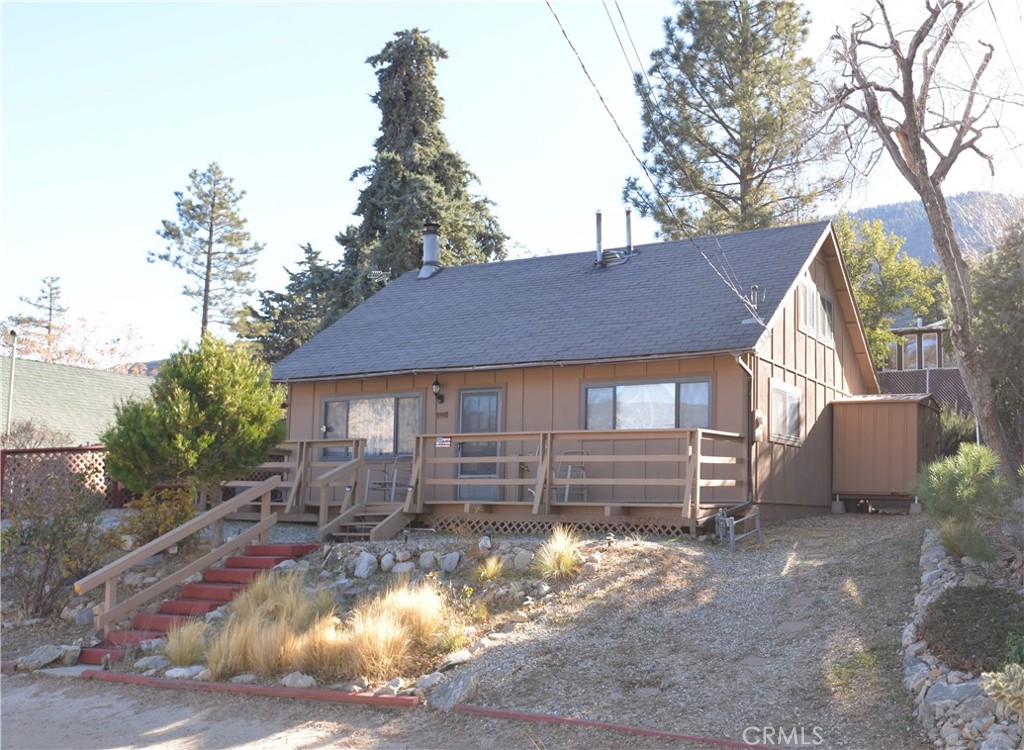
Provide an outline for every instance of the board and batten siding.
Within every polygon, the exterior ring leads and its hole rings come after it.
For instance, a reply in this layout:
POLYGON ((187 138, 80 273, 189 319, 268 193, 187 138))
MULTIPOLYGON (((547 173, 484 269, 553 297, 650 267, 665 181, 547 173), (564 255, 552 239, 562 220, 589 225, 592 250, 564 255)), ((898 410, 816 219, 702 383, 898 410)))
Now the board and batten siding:
POLYGON ((845 281, 834 258, 829 263, 825 254, 837 252, 829 238, 800 277, 757 347, 755 408, 764 416, 764 425, 757 433, 754 448, 754 493, 766 518, 775 519, 820 513, 829 507, 832 475, 832 414, 828 404, 838 398, 865 393, 864 377, 858 364, 849 323, 854 311, 837 292, 837 287, 845 287, 845 281), (795 388, 801 395, 801 435, 798 441, 775 440, 771 434, 771 397, 773 380, 795 388), (817 333, 808 333, 800 327, 800 282, 812 283, 818 292, 833 301, 834 321, 833 342, 817 333))
MULTIPOLYGON (((291 383, 288 414, 288 439, 303 440, 319 438, 324 400, 340 397, 419 393, 424 404, 422 434, 454 434, 458 432, 459 392, 469 389, 493 388, 501 391, 501 432, 584 430, 584 388, 589 385, 643 383, 702 377, 711 378, 712 428, 719 430, 747 434, 747 378, 731 356, 707 356, 693 358, 652 359, 615 363, 560 366, 542 366, 456 372, 439 372, 291 383), (430 389, 436 376, 446 401, 437 403, 430 389)), ((668 487, 652 487, 633 489, 618 486, 594 491, 612 493, 611 500, 667 500, 668 487)), ((631 454, 637 450, 637 442, 590 441, 583 447, 593 455, 607 451, 631 454)), ((624 464, 595 464, 587 473, 598 478, 603 470, 613 470, 625 477, 639 468, 624 464)), ((648 464, 645 475, 652 477, 675 470, 671 464, 648 464)), ((645 449, 650 453, 668 452, 668 448, 651 439, 645 449)), ((528 454, 536 446, 523 444, 518 447, 528 454)))

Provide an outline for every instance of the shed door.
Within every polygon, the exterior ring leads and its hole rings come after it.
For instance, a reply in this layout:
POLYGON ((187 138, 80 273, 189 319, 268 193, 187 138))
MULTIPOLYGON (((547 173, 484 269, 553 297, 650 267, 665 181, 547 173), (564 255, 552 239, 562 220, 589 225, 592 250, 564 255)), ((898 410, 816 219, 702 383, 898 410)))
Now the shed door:
MULTIPOLYGON (((459 433, 496 432, 500 431, 500 390, 496 389, 486 390, 465 390, 460 393, 459 433)), ((464 441, 459 444, 458 453, 460 457, 482 458, 497 457, 500 443, 493 441, 464 441)), ((459 478, 499 478, 499 464, 495 462, 459 463, 459 478)), ((499 496, 499 485, 459 485, 459 500, 481 500, 496 501, 499 496)))

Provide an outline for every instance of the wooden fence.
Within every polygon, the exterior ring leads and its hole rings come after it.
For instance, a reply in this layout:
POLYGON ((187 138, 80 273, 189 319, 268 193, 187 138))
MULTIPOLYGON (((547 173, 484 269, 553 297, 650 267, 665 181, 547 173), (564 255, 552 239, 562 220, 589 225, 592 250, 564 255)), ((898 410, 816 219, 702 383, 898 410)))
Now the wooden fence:
POLYGON ((32 490, 55 477, 62 481, 82 481, 86 487, 105 496, 107 508, 120 508, 130 496, 122 485, 112 480, 105 470, 105 448, 101 445, 78 447, 61 447, 18 449, 7 449, 0 451, 0 509, 29 496, 32 490))

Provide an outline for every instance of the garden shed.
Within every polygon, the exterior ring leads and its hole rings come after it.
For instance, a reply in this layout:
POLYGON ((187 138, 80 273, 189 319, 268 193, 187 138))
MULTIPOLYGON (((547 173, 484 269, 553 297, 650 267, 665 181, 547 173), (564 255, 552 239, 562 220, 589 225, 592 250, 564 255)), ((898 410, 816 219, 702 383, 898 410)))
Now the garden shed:
POLYGON ((883 394, 836 399, 833 403, 833 454, 832 493, 838 500, 907 500, 913 497, 912 486, 921 467, 936 458, 939 433, 939 408, 935 399, 927 394, 883 394))

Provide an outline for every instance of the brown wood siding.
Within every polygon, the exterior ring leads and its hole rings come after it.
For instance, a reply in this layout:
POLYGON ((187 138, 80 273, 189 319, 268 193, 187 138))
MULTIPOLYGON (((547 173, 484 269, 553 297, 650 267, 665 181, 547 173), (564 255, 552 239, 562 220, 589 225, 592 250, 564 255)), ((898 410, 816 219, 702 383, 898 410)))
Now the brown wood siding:
MULTIPOLYGON (((747 434, 746 375, 731 356, 685 359, 650 360, 616 364, 518 368, 503 370, 437 374, 446 402, 437 405, 430 389, 435 373, 427 374, 292 384, 289 412, 289 440, 305 440, 319 437, 323 399, 337 396, 419 392, 424 400, 424 434, 458 433, 459 392, 464 388, 499 388, 502 393, 501 431, 577 430, 584 428, 583 389, 588 384, 644 382, 691 377, 707 377, 711 379, 712 429, 747 434)), ((620 462, 589 466, 587 476, 637 476, 671 478, 678 475, 679 465, 651 463, 643 466, 620 462)), ((655 501, 669 499, 670 488, 660 487, 627 488, 619 486, 594 490, 612 493, 609 499, 619 501, 655 501)), ((638 449, 635 441, 593 441, 583 447, 593 455, 609 452, 631 453, 638 449)), ((668 452, 670 447, 652 439, 644 448, 649 453, 668 452)), ((737 447, 723 444, 722 455, 737 454, 737 447)), ((713 478, 727 469, 715 466, 705 478, 713 478)), ((716 498, 716 488, 704 489, 707 500, 716 498)), ((503 489, 507 500, 511 492, 521 492, 516 486, 503 489)), ((529 453, 534 447, 523 443, 523 453, 529 453)), ((368 460, 370 466, 386 463, 386 459, 376 462, 368 460)))
POLYGON ((828 241, 799 280, 813 283, 818 292, 833 301, 834 322, 833 341, 829 342, 824 337, 801 330, 799 312, 799 289, 796 285, 757 349, 755 408, 763 414, 765 421, 754 447, 755 497, 765 508, 767 518, 824 512, 830 504, 832 465, 832 414, 828 406, 835 399, 864 392, 865 387, 854 349, 854 343, 843 319, 836 284, 842 277, 825 256, 835 250, 828 241), (771 434, 771 385, 773 380, 796 387, 802 399, 802 437, 798 444, 772 439, 771 434))
POLYGON ((843 496, 858 497, 910 495, 920 467, 935 458, 938 428, 938 412, 931 401, 873 401, 841 402, 833 405, 835 428, 834 434, 832 492, 843 496))

